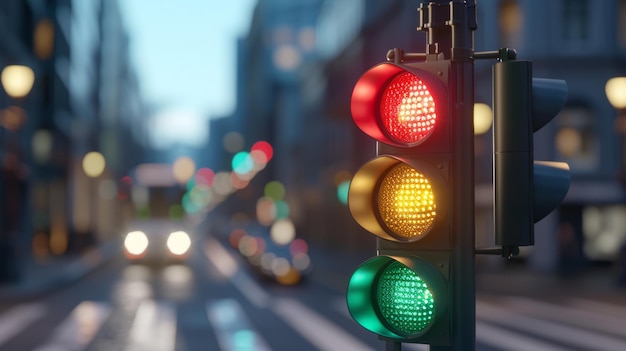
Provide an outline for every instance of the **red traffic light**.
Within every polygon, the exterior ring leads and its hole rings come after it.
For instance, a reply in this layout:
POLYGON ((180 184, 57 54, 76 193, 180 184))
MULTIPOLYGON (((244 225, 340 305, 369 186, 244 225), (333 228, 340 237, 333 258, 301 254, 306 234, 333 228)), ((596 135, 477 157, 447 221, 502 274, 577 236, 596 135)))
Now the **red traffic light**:
POLYGON ((356 84, 353 93, 351 103, 351 112, 356 125, 367 134, 378 141, 394 146, 411 147, 418 145, 432 134, 439 120, 443 118, 447 112, 447 100, 444 88, 438 78, 431 73, 409 65, 400 65, 389 63, 382 63, 372 68, 363 75, 356 84))

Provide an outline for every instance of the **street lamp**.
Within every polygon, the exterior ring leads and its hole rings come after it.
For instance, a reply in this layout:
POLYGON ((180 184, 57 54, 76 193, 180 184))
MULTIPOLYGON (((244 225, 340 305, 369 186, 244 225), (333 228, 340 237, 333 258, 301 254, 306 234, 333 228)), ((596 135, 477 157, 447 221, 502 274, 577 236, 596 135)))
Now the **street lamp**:
POLYGON ((615 77, 608 80, 605 86, 605 92, 608 99, 611 104, 617 111, 617 118, 615 122, 615 126, 621 140, 621 148, 620 153, 621 160, 620 179, 626 186, 626 77, 615 77))
MULTIPOLYGON (((22 169, 19 154, 15 147, 10 149, 6 146, 5 129, 11 127, 11 109, 6 109, 0 117, 0 148, 2 152, 2 157, 0 165, 0 198, 2 208, 0 212, 0 281, 14 281, 20 278, 20 272, 18 267, 17 242, 21 224, 22 210, 21 202, 25 201, 26 189, 26 182, 22 169)), ((10 98, 20 100, 27 96, 33 87, 34 79, 34 72, 30 67, 19 65, 10 65, 1 70, 0 80, 5 91, 10 98)))

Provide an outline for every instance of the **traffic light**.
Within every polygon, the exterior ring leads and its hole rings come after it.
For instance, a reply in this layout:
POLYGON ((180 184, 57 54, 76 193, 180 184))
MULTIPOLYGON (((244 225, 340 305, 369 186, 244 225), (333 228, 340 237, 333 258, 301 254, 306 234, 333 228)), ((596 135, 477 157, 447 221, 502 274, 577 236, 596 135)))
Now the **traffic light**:
MULTIPOLYGON (((459 156, 454 152, 461 146, 453 144, 473 139, 472 124, 456 115, 450 90, 451 82, 451 60, 437 60, 417 63, 382 63, 370 69, 357 82, 352 94, 351 109, 354 122, 365 133, 377 141, 377 157, 362 166, 355 174, 350 184, 348 199, 349 209, 356 222, 369 232, 377 236, 378 255, 359 266, 350 279, 347 294, 348 309, 355 320, 366 329, 392 341, 450 345, 451 328, 452 267, 455 254, 452 219, 454 212, 468 203, 459 204, 455 199, 455 177, 462 177, 473 173, 473 169, 460 169, 455 161, 459 156), (458 138, 458 133, 468 133, 471 137, 458 138)), ((474 148, 470 141, 467 149, 474 148)))
POLYGON ((539 130, 555 117, 565 104, 567 97, 567 83, 562 80, 532 78, 532 63, 528 61, 505 61, 496 63, 493 67, 494 145, 494 214, 496 245, 502 245, 504 257, 519 246, 534 245, 534 223, 540 220, 556 208, 564 198, 569 188, 570 174, 568 164, 561 162, 543 162, 533 161, 533 133, 539 130))

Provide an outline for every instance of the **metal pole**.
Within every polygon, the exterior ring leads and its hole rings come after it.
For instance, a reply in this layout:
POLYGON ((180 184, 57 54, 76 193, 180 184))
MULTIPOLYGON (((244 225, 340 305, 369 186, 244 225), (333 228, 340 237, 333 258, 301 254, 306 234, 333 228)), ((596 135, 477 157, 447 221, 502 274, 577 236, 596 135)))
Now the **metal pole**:
POLYGON ((475 3, 455 0, 431 2, 427 7, 428 17, 424 13, 425 7, 421 5, 422 25, 419 29, 428 31, 428 53, 443 54, 444 58, 452 60, 450 98, 453 103, 452 135, 455 155, 452 161, 453 170, 456 174, 452 186, 457 196, 454 204, 453 235, 455 248, 451 268, 451 280, 453 288, 451 292, 452 325, 451 346, 431 346, 430 351, 475 350, 476 341, 475 332, 475 273, 474 250, 475 241, 474 206, 474 145, 473 122, 474 82, 473 51, 473 32, 476 28, 476 16, 475 3), (425 18, 430 22, 424 25, 425 18))
POLYGON ((401 342, 393 341, 386 341, 386 346, 385 351, 401 351, 401 347, 402 343, 401 342))

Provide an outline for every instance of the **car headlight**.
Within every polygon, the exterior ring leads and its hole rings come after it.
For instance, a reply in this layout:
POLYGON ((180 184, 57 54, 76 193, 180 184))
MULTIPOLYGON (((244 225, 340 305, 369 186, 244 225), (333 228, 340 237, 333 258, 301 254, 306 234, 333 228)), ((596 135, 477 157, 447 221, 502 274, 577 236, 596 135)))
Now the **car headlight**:
POLYGON ((166 243, 169 250, 172 254, 177 255, 183 255, 188 252, 191 246, 191 240, 189 236, 186 232, 182 231, 177 231, 171 233, 168 238, 166 243))
POLYGON ((124 242, 124 246, 128 253, 134 255, 139 255, 143 254, 146 250, 148 246, 149 242, 148 238, 144 232, 140 231, 130 231, 126 236, 124 242))

